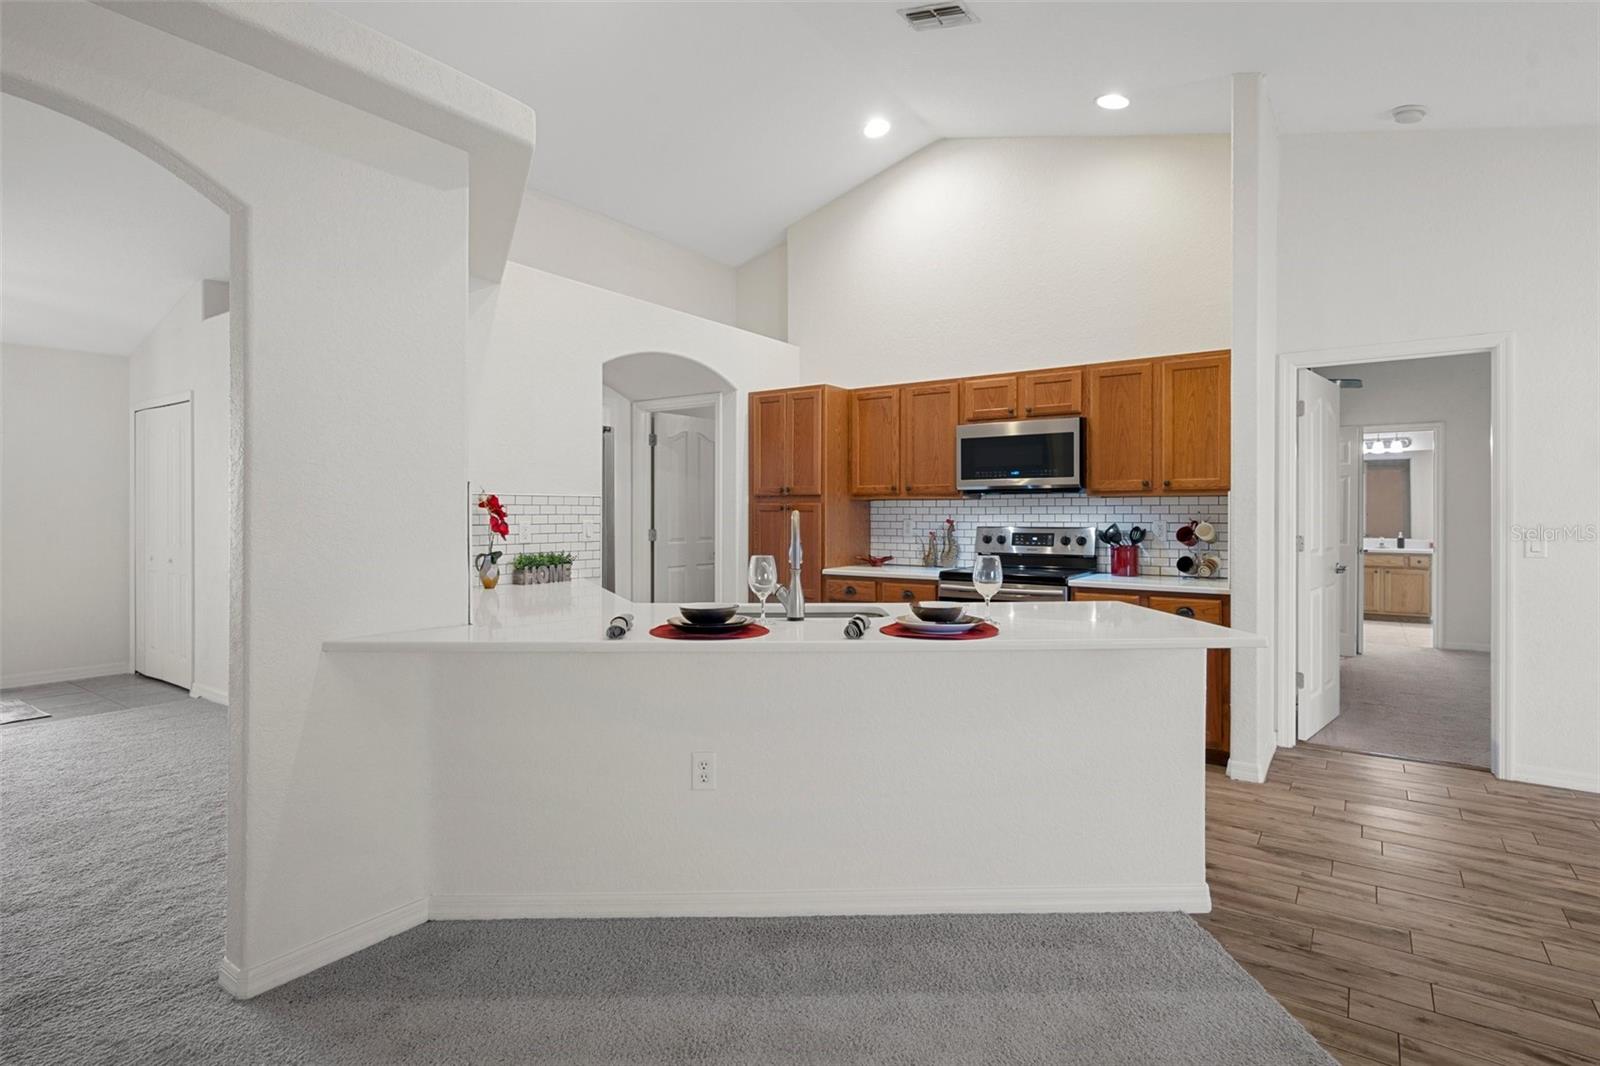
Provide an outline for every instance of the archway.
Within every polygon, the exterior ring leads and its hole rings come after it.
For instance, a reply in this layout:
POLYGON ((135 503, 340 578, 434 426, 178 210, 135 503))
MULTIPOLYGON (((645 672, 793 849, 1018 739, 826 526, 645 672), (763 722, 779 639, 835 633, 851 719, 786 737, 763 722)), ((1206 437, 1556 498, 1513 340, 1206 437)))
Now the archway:
POLYGON ((742 567, 745 538, 739 525, 740 497, 736 464, 730 460, 737 435, 737 388, 719 373, 693 358, 667 352, 636 352, 606 360, 602 367, 602 403, 607 441, 603 453, 603 580, 609 575, 613 590, 634 600, 742 599, 742 567), (709 523, 710 543, 701 539, 709 523))

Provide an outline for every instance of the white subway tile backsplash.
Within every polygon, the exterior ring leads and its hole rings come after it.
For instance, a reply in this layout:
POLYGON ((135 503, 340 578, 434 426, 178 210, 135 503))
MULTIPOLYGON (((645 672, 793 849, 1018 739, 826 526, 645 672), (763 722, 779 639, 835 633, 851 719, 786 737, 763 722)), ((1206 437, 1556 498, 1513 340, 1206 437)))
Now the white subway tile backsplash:
MULTIPOLYGON (((513 559, 520 553, 567 552, 573 556, 572 574, 574 578, 600 579, 601 496, 557 496, 534 494, 511 494, 500 492, 498 496, 507 513, 511 531, 510 537, 503 541, 497 536, 492 537, 494 549, 503 553, 500 563, 502 578, 509 583, 513 559)), ((491 539, 486 511, 477 506, 478 493, 468 499, 470 522, 468 561, 470 583, 477 584, 477 574, 470 572, 471 560, 488 549, 491 539)))
MULTIPOLYGON (((1210 549, 1221 557, 1221 576, 1228 575, 1228 496, 1158 497, 1123 497, 1052 494, 1026 497, 991 496, 946 500, 877 500, 871 503, 871 554, 894 556, 897 563, 919 565, 929 530, 942 533, 946 517, 954 518, 962 566, 972 562, 975 531, 979 525, 1091 525, 1102 529, 1115 521, 1125 533, 1136 524, 1150 531, 1139 553, 1141 574, 1177 575, 1176 561, 1188 551, 1173 539, 1177 529, 1192 520, 1202 519, 1215 525, 1218 537, 1210 549)), ((1110 548, 1101 544, 1096 562, 1101 571, 1110 571, 1110 548)))

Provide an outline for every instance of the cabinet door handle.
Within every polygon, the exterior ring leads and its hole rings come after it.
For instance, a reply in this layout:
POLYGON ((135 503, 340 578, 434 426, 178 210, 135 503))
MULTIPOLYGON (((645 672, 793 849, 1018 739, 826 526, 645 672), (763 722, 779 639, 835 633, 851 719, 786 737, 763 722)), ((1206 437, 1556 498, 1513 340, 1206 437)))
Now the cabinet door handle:
POLYGON ((1162 485, 1166 488, 1171 488, 1171 480, 1164 480, 1162 485))
POLYGON ((1026 414, 1032 414, 1034 409, 1032 406, 1026 406, 1024 409, 1026 414))
POLYGON ((1007 407, 1007 414, 1014 414, 1016 408, 1012 407, 1007 407))
POLYGON ((1150 488, 1150 482, 1147 480, 1141 480, 1141 487, 1146 488, 1150 488))
POLYGON ((1179 616, 1189 618, 1193 618, 1195 614, 1193 607, 1183 606, 1178 608, 1175 613, 1179 616))

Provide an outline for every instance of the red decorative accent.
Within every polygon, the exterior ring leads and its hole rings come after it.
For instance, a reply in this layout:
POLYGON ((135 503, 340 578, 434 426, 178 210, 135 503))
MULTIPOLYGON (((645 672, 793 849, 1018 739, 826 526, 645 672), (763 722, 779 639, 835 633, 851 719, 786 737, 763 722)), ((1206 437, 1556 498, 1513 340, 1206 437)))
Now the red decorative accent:
POLYGON ((991 623, 984 622, 965 632, 953 633, 937 633, 918 631, 904 626, 899 623, 891 623, 882 627, 880 632, 888 636, 915 639, 950 640, 963 640, 986 639, 998 635, 998 628, 991 623))
POLYGON ((670 624, 663 623, 649 630, 650 635, 658 638, 678 640, 716 640, 745 639, 763 636, 770 632, 768 628, 759 624, 753 623, 740 628, 723 631, 694 632, 681 629, 670 624))
POLYGON ((1138 545, 1115 545, 1111 547, 1112 563, 1112 574, 1119 576, 1139 576, 1138 545))

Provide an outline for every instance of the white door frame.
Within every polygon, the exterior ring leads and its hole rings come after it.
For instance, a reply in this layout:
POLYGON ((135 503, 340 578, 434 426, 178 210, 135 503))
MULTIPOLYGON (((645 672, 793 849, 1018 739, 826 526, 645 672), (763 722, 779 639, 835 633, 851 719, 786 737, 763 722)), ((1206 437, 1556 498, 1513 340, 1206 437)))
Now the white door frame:
MULTIPOLYGON (((1442 560, 1448 548, 1443 535, 1444 491, 1444 465, 1446 461, 1443 448, 1445 424, 1441 422, 1410 421, 1411 422, 1364 425, 1360 427, 1363 434, 1369 431, 1382 433, 1415 430, 1429 430, 1434 436, 1434 465, 1433 480, 1435 533, 1432 539, 1434 543, 1431 562, 1430 609, 1432 620, 1432 648, 1442 648, 1443 627, 1444 583, 1442 579, 1442 560)), ((1362 518, 1364 534, 1364 512, 1362 518)))
POLYGON ((734 541, 727 536, 730 517, 727 480, 732 468, 727 461, 726 405, 724 393, 706 393, 632 402, 632 448, 630 482, 633 527, 629 537, 632 579, 632 595, 635 600, 648 589, 651 572, 651 560, 647 517, 650 513, 651 495, 649 440, 651 415, 658 412, 673 413, 709 407, 713 409, 717 436, 715 455, 715 518, 714 551, 716 555, 715 580, 715 599, 728 600, 727 549, 734 541))
POLYGON ((1516 778, 1512 718, 1516 710, 1512 650, 1514 637, 1510 610, 1514 590, 1509 522, 1514 510, 1514 486, 1509 472, 1514 430, 1511 417, 1513 333, 1495 333, 1354 347, 1280 353, 1276 363, 1278 445, 1276 534, 1278 550, 1278 603, 1276 607, 1277 700, 1276 729, 1279 746, 1289 747, 1295 744, 1296 720, 1294 675, 1297 640, 1295 603, 1295 515, 1297 452, 1295 412, 1297 369, 1489 353, 1491 366, 1490 469, 1491 772, 1497 777, 1516 778))
POLYGON ((194 688, 196 628, 194 624, 196 584, 193 580, 196 548, 194 532, 195 519, 194 496, 195 489, 194 466, 194 390, 184 391, 155 397, 130 404, 127 434, 128 439, 129 493, 127 502, 129 521, 128 554, 128 670, 134 671, 137 660, 138 618, 136 530, 138 485, 137 472, 137 414, 142 411, 187 403, 189 420, 190 518, 190 629, 191 697, 197 698, 199 694, 194 688))

